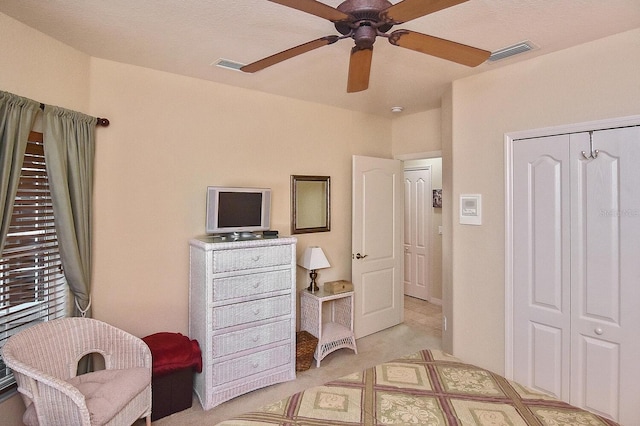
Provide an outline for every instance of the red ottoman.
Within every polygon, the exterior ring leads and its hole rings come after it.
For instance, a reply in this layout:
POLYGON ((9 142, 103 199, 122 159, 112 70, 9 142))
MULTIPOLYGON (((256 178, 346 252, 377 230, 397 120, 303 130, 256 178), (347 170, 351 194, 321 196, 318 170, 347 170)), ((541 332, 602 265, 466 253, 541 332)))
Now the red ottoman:
POLYGON ((191 407, 192 403, 193 373, 202 371, 202 364, 201 353, 198 342, 178 333, 160 332, 141 339, 149 346, 152 356, 152 421, 156 420, 191 407))

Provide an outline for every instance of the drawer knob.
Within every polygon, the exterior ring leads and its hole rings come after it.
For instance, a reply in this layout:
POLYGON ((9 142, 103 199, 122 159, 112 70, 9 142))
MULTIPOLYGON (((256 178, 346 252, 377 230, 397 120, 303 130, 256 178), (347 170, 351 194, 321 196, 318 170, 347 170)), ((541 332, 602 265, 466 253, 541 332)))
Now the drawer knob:
POLYGON ((256 282, 255 284, 254 282, 253 288, 256 289, 262 284, 260 282, 256 282))
POLYGON ((255 256, 251 258, 254 262, 256 262, 260 260, 260 256, 258 255, 259 256, 255 256))
POLYGON ((256 309, 252 311, 254 315, 258 315, 260 313, 260 309, 256 309))
POLYGON ((258 368, 259 364, 260 363, 255 362, 251 364, 254 369, 258 368))
POLYGON ((259 340, 260 336, 259 335, 255 335, 257 336, 254 336, 252 340, 254 341, 252 342, 257 342, 259 340))

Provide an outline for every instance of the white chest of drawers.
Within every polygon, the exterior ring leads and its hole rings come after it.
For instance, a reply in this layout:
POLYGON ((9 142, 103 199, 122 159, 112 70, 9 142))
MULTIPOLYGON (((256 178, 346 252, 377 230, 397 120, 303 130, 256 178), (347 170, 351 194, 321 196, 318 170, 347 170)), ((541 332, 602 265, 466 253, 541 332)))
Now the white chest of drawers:
POLYGON ((189 336, 198 341, 201 347, 203 360, 203 372, 195 376, 194 389, 204 409, 208 410, 223 402, 250 391, 276 383, 295 379, 295 354, 296 238, 256 239, 244 241, 218 242, 212 236, 190 240, 189 336))

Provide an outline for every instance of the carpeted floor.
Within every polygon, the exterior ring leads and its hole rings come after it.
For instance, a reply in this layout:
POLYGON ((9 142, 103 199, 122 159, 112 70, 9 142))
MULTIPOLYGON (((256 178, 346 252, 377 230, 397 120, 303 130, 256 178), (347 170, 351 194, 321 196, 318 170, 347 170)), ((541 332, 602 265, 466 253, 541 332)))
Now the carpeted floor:
MULTIPOLYGON (((270 386, 235 398, 207 411, 203 411, 199 401, 195 398, 191 409, 182 411, 156 421, 153 425, 164 426, 214 425, 222 421, 256 409, 266 404, 271 403, 303 390, 379 364, 423 349, 441 349, 441 328, 442 316, 441 307, 410 297, 405 297, 405 323, 357 340, 358 355, 347 349, 338 350, 322 360, 320 368, 315 368, 315 361, 309 370, 297 374, 296 380, 270 386)), ((137 422, 136 426, 145 424, 142 420, 137 422)))
POLYGON ((404 319, 406 324, 413 325, 420 328, 424 328, 428 331, 430 335, 441 337, 442 335, 442 307, 413 297, 405 296, 404 299, 404 319))

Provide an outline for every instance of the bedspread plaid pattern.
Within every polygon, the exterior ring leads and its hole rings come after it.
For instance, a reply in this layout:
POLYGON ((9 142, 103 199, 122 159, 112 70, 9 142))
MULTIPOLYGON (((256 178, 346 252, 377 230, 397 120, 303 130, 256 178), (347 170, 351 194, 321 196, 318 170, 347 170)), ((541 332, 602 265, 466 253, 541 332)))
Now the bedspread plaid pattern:
POLYGON ((224 426, 297 425, 315 426, 340 425, 348 426, 357 425, 418 424, 438 426, 460 425, 515 426, 527 425, 564 426, 616 426, 616 423, 543 394, 534 392, 489 371, 467 364, 438 350, 423 350, 418 352, 304 391, 263 407, 257 411, 220 423, 224 426))

